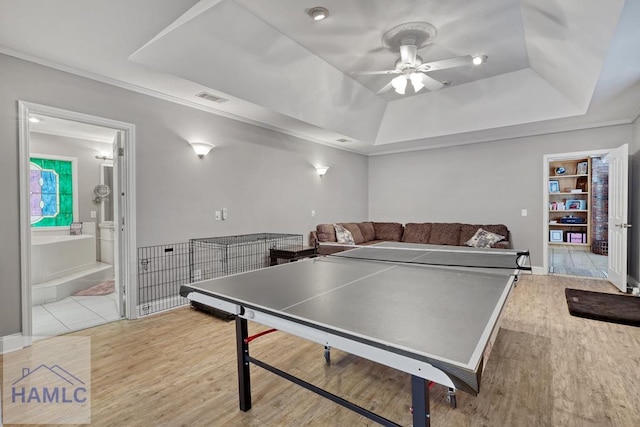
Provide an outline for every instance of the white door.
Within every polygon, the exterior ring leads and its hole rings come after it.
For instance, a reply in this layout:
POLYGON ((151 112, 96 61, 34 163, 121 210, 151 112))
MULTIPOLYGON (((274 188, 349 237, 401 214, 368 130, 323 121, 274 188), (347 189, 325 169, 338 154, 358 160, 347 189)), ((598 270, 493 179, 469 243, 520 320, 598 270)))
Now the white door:
POLYGON ((114 140, 113 149, 113 191, 112 196, 114 213, 113 217, 114 223, 114 268, 116 292, 116 302, 119 314, 122 317, 126 315, 125 306, 125 297, 124 290, 125 278, 124 269, 121 260, 123 240, 124 220, 124 175, 123 158, 124 152, 122 140, 122 132, 118 131, 114 140))
POLYGON ((609 164, 609 179, 608 184, 609 188, 608 203, 608 279, 623 292, 627 292, 627 229, 631 226, 627 223, 628 219, 628 166, 629 162, 628 145, 625 144, 609 153, 603 160, 609 164))

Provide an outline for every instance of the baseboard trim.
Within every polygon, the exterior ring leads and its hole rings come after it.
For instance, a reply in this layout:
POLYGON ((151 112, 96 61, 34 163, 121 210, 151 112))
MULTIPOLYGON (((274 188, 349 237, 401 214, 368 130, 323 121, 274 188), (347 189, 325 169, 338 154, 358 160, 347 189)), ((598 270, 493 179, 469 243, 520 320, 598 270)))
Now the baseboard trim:
POLYGON ((18 334, 14 334, 0 337, 0 354, 4 354, 22 349, 24 346, 24 341, 23 337, 21 333, 16 333, 18 334))
POLYGON ((537 266, 533 266, 532 269, 532 274, 537 275, 546 275, 547 273, 544 268, 544 267, 537 266))

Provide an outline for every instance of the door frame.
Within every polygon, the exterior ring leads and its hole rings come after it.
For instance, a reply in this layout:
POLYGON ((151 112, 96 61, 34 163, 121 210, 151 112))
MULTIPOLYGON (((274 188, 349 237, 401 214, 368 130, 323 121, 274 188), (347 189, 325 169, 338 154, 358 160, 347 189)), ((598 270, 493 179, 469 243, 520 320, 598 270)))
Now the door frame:
POLYGON ((128 123, 19 100, 18 105, 19 131, 19 180, 20 196, 19 200, 20 212, 20 251, 22 327, 23 345, 27 346, 31 345, 32 336, 31 273, 30 275, 31 259, 30 251, 31 241, 29 186, 30 124, 28 119, 30 114, 37 114, 110 128, 122 132, 125 151, 123 162, 123 172, 126 178, 123 190, 127 199, 125 210, 122 218, 114 218, 114 221, 123 221, 126 226, 123 231, 118 231, 122 227, 116 227, 124 249, 118 256, 125 281, 122 285, 126 295, 125 316, 129 319, 137 318, 136 229, 135 168, 135 124, 128 123))
POLYGON ((543 157, 543 208, 542 212, 543 226, 543 274, 548 275, 549 273, 548 255, 549 247, 549 193, 548 189, 549 175, 549 164, 551 161, 566 160, 571 160, 586 157, 603 156, 609 153, 613 148, 609 149, 590 150, 566 153, 546 154, 543 157))

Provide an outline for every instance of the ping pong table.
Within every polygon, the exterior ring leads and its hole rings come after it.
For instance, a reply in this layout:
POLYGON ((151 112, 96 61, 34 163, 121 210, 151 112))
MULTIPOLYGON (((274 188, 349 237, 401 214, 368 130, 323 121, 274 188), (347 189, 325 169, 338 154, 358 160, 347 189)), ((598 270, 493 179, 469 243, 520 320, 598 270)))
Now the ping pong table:
POLYGON ((251 410, 250 362, 352 410, 382 425, 395 426, 394 422, 253 357, 249 353, 248 320, 324 345, 327 362, 330 348, 336 348, 410 374, 412 390, 413 427, 430 426, 429 384, 433 382, 448 387, 455 406, 455 389, 476 395, 479 391, 483 369, 499 329, 500 316, 520 271, 528 269, 528 251, 489 249, 384 242, 376 245, 359 247, 335 254, 181 286, 180 294, 189 299, 235 315, 240 410, 251 410))

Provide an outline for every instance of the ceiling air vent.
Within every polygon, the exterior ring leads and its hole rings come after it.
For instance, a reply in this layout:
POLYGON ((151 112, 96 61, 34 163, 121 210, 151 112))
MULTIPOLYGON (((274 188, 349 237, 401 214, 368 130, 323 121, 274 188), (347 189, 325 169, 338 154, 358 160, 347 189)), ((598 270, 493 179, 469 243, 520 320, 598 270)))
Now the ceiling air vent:
POLYGON ((195 95, 198 97, 209 101, 217 103, 223 103, 228 101, 228 99, 222 98, 207 92, 201 92, 195 95))

